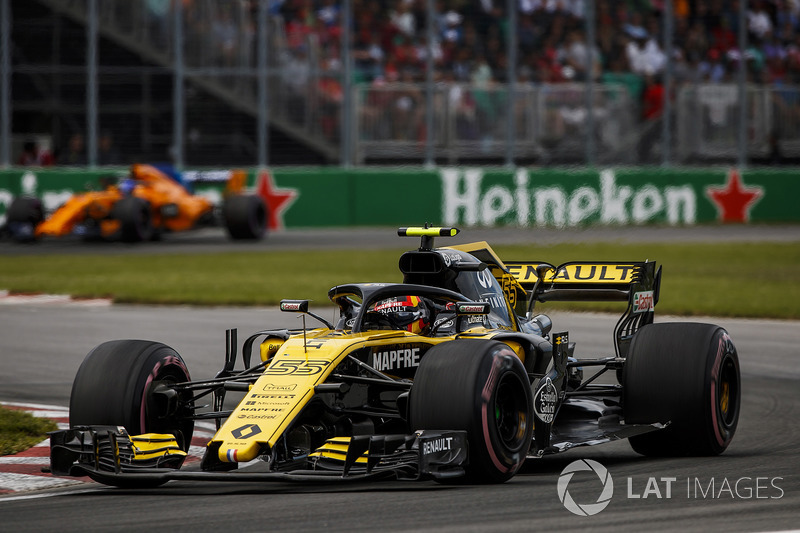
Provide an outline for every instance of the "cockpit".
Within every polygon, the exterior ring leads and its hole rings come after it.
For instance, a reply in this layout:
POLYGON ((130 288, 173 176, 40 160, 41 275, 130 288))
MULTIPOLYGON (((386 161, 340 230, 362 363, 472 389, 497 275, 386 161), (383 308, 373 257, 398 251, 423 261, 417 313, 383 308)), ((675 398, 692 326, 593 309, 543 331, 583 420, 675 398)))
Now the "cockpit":
POLYGON ((437 249, 406 252, 400 259, 400 269, 404 276, 403 282, 407 283, 440 287, 462 294, 472 301, 489 303, 491 307, 487 320, 487 328, 514 329, 514 322, 510 315, 503 288, 493 275, 487 264, 480 261, 470 254, 459 250, 451 249, 437 249))

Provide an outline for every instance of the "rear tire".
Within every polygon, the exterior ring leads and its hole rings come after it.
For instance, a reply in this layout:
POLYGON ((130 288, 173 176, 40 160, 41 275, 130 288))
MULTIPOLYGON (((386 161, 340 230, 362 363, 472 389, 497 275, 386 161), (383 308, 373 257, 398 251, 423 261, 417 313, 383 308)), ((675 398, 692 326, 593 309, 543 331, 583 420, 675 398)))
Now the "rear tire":
POLYGON ((35 232, 36 228, 44 219, 44 211, 42 203, 40 199, 28 196, 15 197, 7 210, 6 215, 6 228, 13 240, 17 242, 31 242, 36 239, 35 232))
POLYGON ((507 481, 518 471, 525 459, 532 440, 533 423, 532 414, 532 391, 522 362, 508 346, 500 342, 483 340, 457 340, 438 345, 427 352, 420 363, 409 398, 409 423, 412 430, 463 430, 467 432, 469 447, 469 463, 465 468, 468 481, 483 483, 501 483, 507 481))
POLYGON ((253 195, 233 195, 226 198, 223 207, 223 217, 229 236, 235 240, 259 240, 265 235, 267 223, 267 209, 261 197, 253 195))
POLYGON ((711 456, 721 454, 730 443, 736 431, 740 409, 741 393, 739 364, 736 349, 726 331, 716 325, 689 323, 664 323, 645 326, 633 337, 623 374, 624 412, 626 423, 670 423, 666 429, 629 438, 632 447, 638 453, 649 456, 711 456))
POLYGON ((122 426, 132 435, 147 433, 172 433, 183 450, 188 450, 192 437, 194 422, 186 417, 191 412, 181 412, 179 401, 178 413, 163 413, 166 409, 152 393, 158 384, 180 383, 190 381, 188 369, 179 354, 171 348, 161 343, 141 340, 119 340, 102 343, 87 355, 80 367, 73 383, 70 400, 70 426, 89 425, 107 425, 122 426))
POLYGON ((113 217, 120 221, 120 237, 123 242, 144 242, 150 240, 154 232, 151 209, 147 201, 134 196, 126 196, 117 202, 113 208, 113 217))

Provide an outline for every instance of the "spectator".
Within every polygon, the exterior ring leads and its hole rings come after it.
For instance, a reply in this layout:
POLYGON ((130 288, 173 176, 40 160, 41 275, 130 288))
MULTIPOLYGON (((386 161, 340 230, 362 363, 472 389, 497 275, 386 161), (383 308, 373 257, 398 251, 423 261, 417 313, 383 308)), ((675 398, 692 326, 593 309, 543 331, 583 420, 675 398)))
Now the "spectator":
MULTIPOLYGON (((419 39, 419 43, 415 48, 417 64, 422 68, 426 65, 428 54, 428 47, 427 37, 424 36, 419 39)), ((440 65, 443 59, 443 50, 438 41, 434 40, 431 47, 433 60, 435 65, 440 65)))
POLYGON ((305 47, 299 47, 293 52, 289 52, 289 57, 284 58, 284 63, 282 71, 283 82, 288 90, 285 105, 285 110, 289 118, 295 123, 302 124, 306 121, 307 106, 311 105, 310 100, 310 91, 311 69, 305 47))
POLYGON ((664 95, 664 86, 653 72, 646 72, 644 78, 645 85, 642 97, 642 117, 644 121, 643 132, 639 140, 637 154, 639 159, 639 163, 647 163, 653 146, 660 137, 661 130, 659 120, 662 116, 664 95))
POLYGON ((385 119, 386 110, 391 107, 393 96, 391 90, 387 90, 387 84, 384 76, 377 76, 371 81, 370 90, 358 94, 363 95, 364 100, 360 108, 360 126, 359 130, 368 139, 375 139, 388 140, 393 138, 393 133, 391 130, 391 121, 385 119))
POLYGON ((535 24, 532 16, 528 15, 522 14, 519 21, 517 32, 519 46, 523 52, 529 52, 535 49, 541 37, 541 33, 535 24))
POLYGON ((664 66, 666 59, 657 41, 649 35, 647 31, 640 27, 636 26, 629 26, 626 31, 631 38, 626 48, 626 53, 629 64, 633 72, 644 75, 648 72, 657 73, 661 72, 664 66))
POLYGON ((581 30, 573 30, 568 34, 566 43, 559 51, 559 56, 561 63, 569 66, 576 72, 575 81, 585 81, 590 79, 594 79, 599 75, 600 67, 600 53, 595 46, 589 47, 581 30), (587 72, 587 68, 590 49, 592 52, 592 72, 587 72))
POLYGON ((612 84, 620 84, 624 86, 628 92, 632 102, 640 102, 643 88, 643 81, 642 77, 630 71, 628 67, 626 58, 624 54, 620 54, 612 57, 608 70, 602 76, 602 82, 612 84))
POLYGON ((656 76, 654 72, 647 72, 644 77, 644 88, 642 96, 642 118, 646 121, 652 121, 660 118, 663 110, 664 86, 656 76))
POLYGON ((98 144, 98 165, 118 165, 122 163, 121 157, 114 143, 112 134, 108 131, 105 131, 101 133, 98 144))
POLYGON ((339 133, 339 113, 343 96, 343 89, 338 76, 341 66, 335 53, 331 53, 329 57, 320 59, 320 76, 318 81, 317 92, 320 101, 319 122, 322 132, 327 138, 332 140, 338 138, 339 133))
POLYGON ((52 155, 49 150, 40 148, 38 144, 35 140, 29 140, 24 143, 22 151, 18 159, 18 164, 24 166, 50 166, 54 164, 54 160, 52 155))
POLYGON ((470 50, 465 47, 456 48, 455 58, 452 64, 452 70, 456 80, 461 82, 468 81, 471 74, 473 61, 470 54, 470 50))
POLYGON ((727 70, 720 53, 717 49, 710 49, 708 53, 706 60, 702 61, 698 67, 703 81, 718 83, 724 80, 727 75, 727 70))
POLYGON ((763 39, 767 33, 772 31, 773 28, 771 19, 765 8, 763 1, 758 0, 753 4, 753 9, 747 12, 748 27, 748 31, 758 38, 763 39))
POLYGON ((393 99, 391 114, 395 140, 416 140, 423 122, 422 117, 424 110, 423 95, 415 82, 412 69, 405 68, 399 73, 395 70, 389 70, 389 86, 393 99))
POLYGON ((380 44, 380 39, 378 32, 374 31, 370 33, 368 40, 363 40, 360 36, 353 52, 354 64, 358 75, 363 78, 369 80, 373 80, 382 75, 383 63, 385 59, 385 54, 383 49, 380 44))
POLYGON ((399 31, 408 37, 413 38, 416 32, 416 21, 414 16, 410 9, 410 2, 407 0, 400 0, 397 3, 397 9, 391 12, 390 17, 392 23, 397 29, 399 31))
POLYGON ((461 15, 455 11, 451 10, 444 14, 443 19, 443 28, 441 32, 441 38, 445 41, 449 41, 459 43, 463 41, 463 29, 461 25, 463 19, 461 15))
POLYGON ((800 28, 800 3, 795 0, 780 0, 776 2, 775 25, 776 30, 775 33, 778 38, 785 41, 790 41, 800 28))
POLYGON ((709 50, 710 46, 706 33, 705 28, 699 21, 691 25, 687 31, 685 40, 683 42, 687 52, 692 52, 699 56, 705 56, 709 50))
POLYGON ((322 7, 317 12, 317 18, 327 27, 338 26, 340 9, 335 0, 324 0, 322 7))
POLYGON ((75 166, 80 165, 84 165, 87 163, 84 143, 84 136, 79 133, 74 133, 70 138, 68 142, 68 151, 63 155, 65 156, 59 158, 59 164, 75 166))
POLYGON ((465 88, 463 84, 458 83, 453 72, 449 70, 444 73, 443 85, 442 87, 446 92, 446 99, 448 112, 453 113, 455 117, 456 137, 461 140, 476 140, 480 137, 476 121, 476 114, 475 103, 470 94, 465 88))
POLYGON ((405 34, 400 33, 396 37, 392 53, 395 63, 401 68, 412 68, 416 67, 417 57, 417 51, 411 39, 405 34))
POLYGON ((234 64, 237 45, 237 39, 238 31, 235 23, 229 10, 222 6, 221 11, 215 19, 213 23, 211 35, 215 42, 220 54, 220 58, 225 66, 229 66, 234 64))

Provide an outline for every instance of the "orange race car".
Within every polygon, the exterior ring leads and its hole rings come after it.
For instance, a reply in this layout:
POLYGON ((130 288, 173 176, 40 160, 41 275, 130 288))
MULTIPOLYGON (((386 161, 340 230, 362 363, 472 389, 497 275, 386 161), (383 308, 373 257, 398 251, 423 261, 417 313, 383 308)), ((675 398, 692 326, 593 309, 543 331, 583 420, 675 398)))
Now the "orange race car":
POLYGON ((244 171, 234 170, 226 186, 220 217, 213 203, 206 198, 194 195, 169 176, 150 165, 136 164, 131 167, 129 175, 113 183, 109 183, 101 190, 76 194, 46 218, 41 201, 37 198, 23 196, 14 199, 7 212, 6 232, 15 240, 21 242, 35 240, 46 236, 57 237, 76 234, 87 239, 121 240, 127 242, 137 242, 151 240, 166 232, 176 232, 223 223, 232 239, 260 239, 266 232, 267 208, 259 196, 242 194, 246 177, 244 171))

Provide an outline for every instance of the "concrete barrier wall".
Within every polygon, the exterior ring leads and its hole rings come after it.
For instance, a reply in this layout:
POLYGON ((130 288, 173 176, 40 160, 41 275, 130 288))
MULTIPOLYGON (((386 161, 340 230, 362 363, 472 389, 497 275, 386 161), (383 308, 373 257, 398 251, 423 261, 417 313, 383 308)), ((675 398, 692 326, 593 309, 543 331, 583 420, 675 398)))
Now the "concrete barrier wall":
MULTIPOLYGON (((271 206, 271 228, 292 227, 389 226, 426 223, 467 226, 582 226, 596 224, 632 225, 649 224, 689 225, 719 222, 799 222, 800 169, 759 169, 740 172, 729 169, 655 169, 644 168, 563 170, 522 168, 514 170, 472 167, 426 169, 405 168, 363 168, 348 170, 336 168, 280 168, 248 171, 248 184, 271 206)), ((15 195, 32 194, 43 198, 46 209, 53 210, 75 192, 98 187, 101 177, 125 173, 125 169, 81 170, 15 168, 0 172, 0 219, 15 195)), ((196 192, 219 202, 229 170, 185 170, 183 180, 196 192)))

